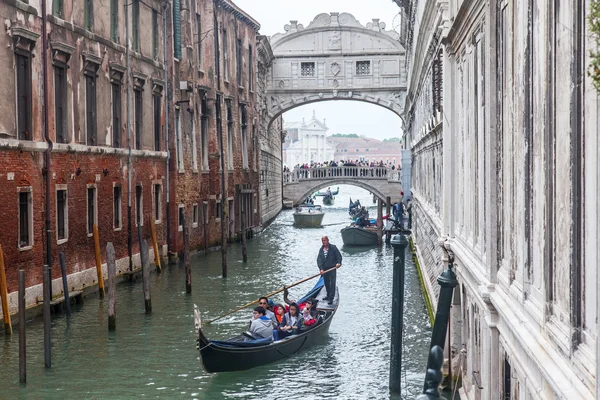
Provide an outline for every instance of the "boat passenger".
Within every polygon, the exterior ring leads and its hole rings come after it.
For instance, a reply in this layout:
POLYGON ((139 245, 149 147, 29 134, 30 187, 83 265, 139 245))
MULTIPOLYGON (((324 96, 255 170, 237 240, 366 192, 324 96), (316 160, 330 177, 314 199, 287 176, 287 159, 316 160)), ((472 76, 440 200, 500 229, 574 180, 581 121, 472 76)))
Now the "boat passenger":
POLYGON ((269 318, 265 316, 265 308, 259 306, 254 309, 253 314, 254 319, 251 324, 249 331, 252 336, 256 338, 273 338, 273 331, 272 322, 269 318))
POLYGON ((316 308, 316 299, 311 298, 306 301, 305 306, 302 312, 303 326, 309 327, 316 324, 318 316, 318 312, 316 308))
POLYGON ((278 325, 277 320, 274 313, 269 309, 269 301, 267 297, 260 297, 259 300, 259 306, 263 307, 265 311, 265 316, 269 318, 272 322, 274 328, 278 325))
POLYGON ((282 321, 286 311, 284 306, 281 304, 279 303, 274 306, 274 313, 278 323, 278 327, 280 325, 282 321))
POLYGON ((296 303, 292 303, 289 307, 289 311, 283 316, 282 322, 277 330, 274 332, 275 336, 275 340, 280 340, 284 338, 293 334, 297 334, 302 326, 302 319, 299 313, 299 308, 296 303))

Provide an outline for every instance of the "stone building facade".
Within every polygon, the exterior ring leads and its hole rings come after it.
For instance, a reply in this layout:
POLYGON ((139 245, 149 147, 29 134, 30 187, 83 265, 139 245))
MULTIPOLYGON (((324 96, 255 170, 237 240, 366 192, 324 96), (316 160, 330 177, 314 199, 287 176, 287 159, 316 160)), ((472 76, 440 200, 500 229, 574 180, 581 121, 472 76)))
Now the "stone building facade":
POLYGON ((173 56, 171 79, 174 106, 169 139, 171 182, 170 215, 170 251, 180 253, 183 249, 183 218, 190 223, 190 248, 204 250, 222 243, 221 235, 224 230, 226 238, 233 239, 242 230, 242 218, 245 218, 245 229, 258 228, 260 224, 259 205, 259 113, 257 99, 257 32, 260 25, 232 2, 225 0, 199 0, 188 2, 173 0, 170 14, 174 37, 170 51, 173 56))
POLYGON ((283 120, 281 116, 271 119, 268 114, 267 85, 270 70, 273 59, 273 53, 268 38, 264 36, 259 36, 257 44, 257 73, 258 105, 260 116, 259 140, 260 152, 260 206, 261 222, 263 226, 269 223, 281 211, 283 202, 282 181, 282 142, 284 141, 283 120))
MULTIPOLYGON (((150 240, 149 220, 155 218, 159 244, 165 243, 164 204, 160 195, 156 204, 154 193, 164 191, 166 163, 163 63, 162 53, 156 50, 162 46, 162 25, 159 21, 160 2, 152 0, 133 4, 129 12, 133 46, 130 56, 130 79, 128 79, 125 52, 125 0, 113 1, 114 9, 104 2, 85 2, 65 0, 54 4, 48 0, 45 34, 40 2, 0 1, 0 14, 4 17, 5 27, 0 34, 0 63, 4 72, 0 77, 3 95, 0 100, 0 191, 3 195, 0 211, 3 223, 0 239, 4 254, 11 312, 16 311, 18 270, 25 269, 28 307, 42 297, 43 264, 52 266, 53 294, 62 292, 58 252, 65 253, 70 289, 77 289, 97 283, 94 257, 93 224, 98 227, 102 260, 105 261, 106 242, 113 242, 116 252, 118 273, 130 268, 130 254, 138 254, 137 225, 143 225, 143 238, 150 240), (131 131, 127 132, 127 84, 130 90, 131 108, 131 131), (152 34, 141 35, 142 26, 153 27, 152 34), (132 149, 129 159, 128 142, 132 149)), ((131 263, 139 264, 137 255, 131 263)))
POLYGON ((598 96, 585 72, 593 42, 588 31, 588 1, 544 3, 540 2, 454 0, 446 1, 398 0, 410 25, 405 39, 410 53, 409 91, 406 104, 407 140, 413 154, 413 234, 427 289, 435 307, 439 287, 435 280, 448 261, 441 244, 454 253, 459 281, 452 306, 451 343, 454 372, 462 376, 462 397, 476 399, 566 398, 587 399, 598 396, 598 300, 600 166, 598 160, 598 96))

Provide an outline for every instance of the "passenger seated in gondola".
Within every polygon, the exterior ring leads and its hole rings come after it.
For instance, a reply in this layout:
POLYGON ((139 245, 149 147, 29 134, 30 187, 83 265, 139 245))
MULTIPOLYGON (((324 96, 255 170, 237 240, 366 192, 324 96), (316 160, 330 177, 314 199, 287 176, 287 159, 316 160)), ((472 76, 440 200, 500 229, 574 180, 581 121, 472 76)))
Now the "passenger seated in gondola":
POLYGON ((273 327, 271 319, 265 316, 265 308, 259 306, 254 309, 253 314, 253 320, 249 329, 249 333, 252 337, 256 339, 263 338, 273 338, 273 327))
POLYGON ((278 328, 281 324, 286 311, 284 306, 281 304, 279 303, 274 306, 274 312, 276 319, 278 323, 278 328))
POLYGON ((297 303, 292 303, 289 307, 289 311, 284 315, 281 323, 277 329, 273 331, 275 340, 280 340, 284 338, 293 334, 297 334, 302 326, 303 321, 299 313, 299 309, 297 303))
POLYGON ((277 321, 274 313, 270 310, 269 309, 270 305, 269 302, 270 302, 267 297, 263 297, 259 298, 259 306, 263 307, 263 308, 265 312, 265 316, 271 320, 274 328, 277 326, 277 321))
POLYGON ((312 298, 306 301, 305 306, 302 312, 303 327, 311 327, 317 323, 318 316, 318 312, 316 308, 316 300, 312 298))

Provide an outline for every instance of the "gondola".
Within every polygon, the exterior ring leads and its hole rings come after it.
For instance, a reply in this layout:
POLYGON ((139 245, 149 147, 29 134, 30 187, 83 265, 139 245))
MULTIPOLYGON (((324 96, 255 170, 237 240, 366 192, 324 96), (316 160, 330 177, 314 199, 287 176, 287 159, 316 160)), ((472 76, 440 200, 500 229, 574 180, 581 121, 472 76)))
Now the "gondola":
POLYGON ((335 197, 339 192, 339 187, 334 191, 330 191, 328 194, 327 192, 321 193, 320 191, 315 194, 315 196, 320 196, 324 198, 322 200, 324 205, 333 205, 334 203, 335 197))
POLYGON ((377 228, 373 226, 364 227, 354 226, 350 226, 342 229, 341 232, 342 238, 344 245, 355 246, 364 246, 375 245, 378 243, 378 239, 377 228))
POLYGON ((297 301, 298 305, 312 297, 318 300, 317 308, 319 312, 319 318, 317 324, 295 335, 289 336, 281 340, 275 341, 269 338, 263 339, 250 339, 245 333, 226 340, 209 340, 203 332, 200 315, 196 306, 194 311, 198 346, 203 367, 208 372, 225 372, 245 370, 272 363, 291 356, 304 349, 323 340, 328 334, 329 327, 338 307, 339 299, 338 289, 331 304, 323 300, 326 294, 322 276, 310 292, 297 301))

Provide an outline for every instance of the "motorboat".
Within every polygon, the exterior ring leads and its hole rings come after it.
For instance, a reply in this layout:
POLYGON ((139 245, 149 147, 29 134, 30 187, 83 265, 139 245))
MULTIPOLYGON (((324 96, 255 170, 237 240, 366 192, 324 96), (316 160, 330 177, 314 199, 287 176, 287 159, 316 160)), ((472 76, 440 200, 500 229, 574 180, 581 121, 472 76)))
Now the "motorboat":
POLYGON ((294 224, 299 227, 317 227, 321 226, 324 214, 320 205, 307 204, 303 204, 298 206, 293 214, 294 218, 294 224))

